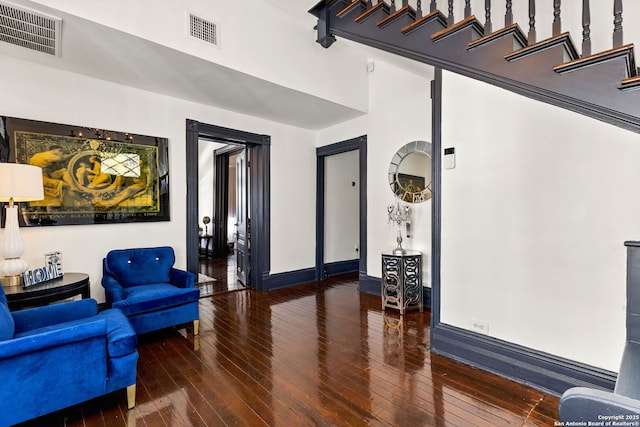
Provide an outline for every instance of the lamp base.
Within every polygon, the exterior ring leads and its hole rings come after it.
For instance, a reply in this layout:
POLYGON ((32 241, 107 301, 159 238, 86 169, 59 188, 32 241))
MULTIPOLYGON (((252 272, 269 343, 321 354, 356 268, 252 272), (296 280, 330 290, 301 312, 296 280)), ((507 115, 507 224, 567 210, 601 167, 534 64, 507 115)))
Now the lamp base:
POLYGON ((24 283, 23 281, 23 277, 20 273, 20 275, 8 276, 0 276, 0 284, 4 287, 22 287, 24 283))

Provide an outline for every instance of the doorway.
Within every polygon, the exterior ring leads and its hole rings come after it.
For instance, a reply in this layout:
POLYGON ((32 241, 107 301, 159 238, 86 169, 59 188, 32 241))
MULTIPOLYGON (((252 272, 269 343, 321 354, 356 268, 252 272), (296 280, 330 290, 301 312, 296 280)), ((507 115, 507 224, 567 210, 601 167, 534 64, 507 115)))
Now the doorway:
POLYGON ((198 284, 202 296, 220 292, 245 289, 246 277, 238 275, 237 266, 241 266, 241 271, 246 271, 248 258, 244 256, 240 263, 235 262, 239 252, 234 250, 238 235, 237 226, 246 223, 247 209, 242 209, 243 216, 237 216, 238 208, 247 205, 247 191, 238 191, 242 186, 237 186, 236 161, 239 157, 246 157, 246 147, 240 144, 228 144, 224 142, 202 139, 198 140, 198 207, 200 223, 198 228, 200 241, 199 250, 198 284))
MULTIPOLYGON (((269 171, 270 137, 266 135, 261 135, 207 124, 187 119, 186 152, 186 171, 198 171, 198 140, 214 141, 236 147, 244 148, 246 155, 246 174, 245 178, 247 193, 245 208, 253 231, 247 241, 246 267, 244 271, 245 284, 252 289, 265 290, 263 278, 269 276, 270 254, 270 234, 269 229, 270 207, 269 201, 270 189, 269 171)), ((186 228, 187 270, 198 275, 199 267, 200 241, 198 230, 200 222, 198 207, 199 180, 198 173, 187 173, 186 228)), ((213 220, 219 225, 219 219, 214 216, 213 220)))
POLYGON ((361 136, 356 138, 317 148, 317 187, 316 192, 317 196, 316 211, 316 280, 323 280, 327 275, 342 273, 341 269, 351 269, 350 263, 338 264, 333 264, 333 272, 326 261, 326 247, 325 243, 326 225, 326 215, 327 199, 325 194, 326 190, 326 161, 328 157, 357 150, 359 186, 358 190, 359 224, 359 242, 357 246, 358 257, 357 266, 360 280, 365 279, 367 274, 367 203, 366 199, 367 189, 367 136, 361 136))

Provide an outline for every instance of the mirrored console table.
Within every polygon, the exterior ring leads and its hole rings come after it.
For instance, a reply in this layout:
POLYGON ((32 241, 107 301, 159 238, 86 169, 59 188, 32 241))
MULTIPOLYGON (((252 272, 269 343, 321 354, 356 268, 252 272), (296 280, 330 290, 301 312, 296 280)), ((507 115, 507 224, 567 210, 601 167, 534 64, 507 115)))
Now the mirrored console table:
POLYGON ((386 307, 398 309, 402 315, 406 310, 415 309, 423 310, 422 264, 422 252, 407 250, 402 254, 394 254, 391 252, 382 254, 382 286, 381 284, 382 306, 383 311, 386 307))

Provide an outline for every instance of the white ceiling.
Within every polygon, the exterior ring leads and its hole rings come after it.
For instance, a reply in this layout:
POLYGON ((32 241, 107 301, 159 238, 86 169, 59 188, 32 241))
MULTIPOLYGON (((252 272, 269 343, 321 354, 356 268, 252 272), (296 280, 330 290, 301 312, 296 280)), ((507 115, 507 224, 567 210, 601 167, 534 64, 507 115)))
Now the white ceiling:
MULTIPOLYGON (((363 112, 328 100, 270 82, 129 34, 56 10, 54 14, 63 20, 62 43, 62 56, 56 57, 0 42, 0 55, 6 55, 71 72, 136 88, 157 93, 313 130, 322 129, 359 116, 363 112)), ((307 12, 318 0, 262 0, 290 18, 292 24, 313 28, 316 19, 307 12)), ((424 75, 425 66, 384 52, 369 50, 372 55, 399 63, 402 67, 424 75)))
MULTIPOLYGON (((79 74, 153 92, 309 129, 322 129, 364 113, 327 100, 266 81, 147 40, 56 10, 55 15, 63 20, 62 43, 62 56, 56 57, 0 42, 0 55, 6 55, 79 74)), ((312 5, 316 0, 296 0, 285 7, 276 0, 264 0, 288 14, 299 14, 313 23, 314 19, 305 8, 307 3, 312 5)))

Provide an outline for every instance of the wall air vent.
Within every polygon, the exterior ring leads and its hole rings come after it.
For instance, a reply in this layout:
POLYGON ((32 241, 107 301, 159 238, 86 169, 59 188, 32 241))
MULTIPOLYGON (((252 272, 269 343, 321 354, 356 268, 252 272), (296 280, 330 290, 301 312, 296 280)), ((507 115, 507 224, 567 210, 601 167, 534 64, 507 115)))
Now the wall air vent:
POLYGON ((212 21, 207 20, 192 13, 188 12, 188 19, 189 35, 194 38, 215 46, 218 46, 219 42, 218 24, 212 21))
POLYGON ((5 42, 52 55, 60 56, 60 39, 62 20, 33 10, 2 1, 0 1, 0 41, 5 42))

